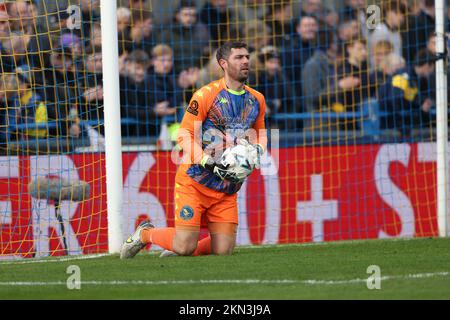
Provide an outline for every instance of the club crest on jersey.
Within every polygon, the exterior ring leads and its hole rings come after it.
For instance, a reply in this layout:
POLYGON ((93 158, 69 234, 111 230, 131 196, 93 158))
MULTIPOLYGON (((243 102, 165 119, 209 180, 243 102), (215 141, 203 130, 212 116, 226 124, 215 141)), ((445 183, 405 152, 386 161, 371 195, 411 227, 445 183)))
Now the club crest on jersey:
POLYGON ((180 211, 180 216, 183 220, 187 221, 192 219, 194 215, 194 211, 192 207, 188 206, 183 206, 181 210, 180 211))
POLYGON ((198 115, 198 110, 199 106, 197 101, 195 100, 193 100, 190 104, 187 110, 190 113, 196 116, 198 115))

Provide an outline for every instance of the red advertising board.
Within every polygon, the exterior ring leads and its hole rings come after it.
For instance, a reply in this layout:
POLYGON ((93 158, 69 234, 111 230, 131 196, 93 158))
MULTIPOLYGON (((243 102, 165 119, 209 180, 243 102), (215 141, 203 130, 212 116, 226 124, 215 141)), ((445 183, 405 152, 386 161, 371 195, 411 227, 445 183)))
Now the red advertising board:
MULTIPOLYGON (((420 237, 437 235, 436 200, 436 178, 435 145, 430 143, 418 144, 399 144, 288 148, 277 150, 277 156, 267 154, 261 170, 255 171, 247 180, 239 194, 240 223, 237 244, 285 243, 393 237, 420 237)), ((91 184, 89 199, 82 202, 62 201, 61 210, 66 228, 66 236, 70 254, 107 252, 107 225, 105 159, 103 154, 76 154, 68 155, 0 157, 0 256, 33 257, 64 254, 59 226, 54 214, 54 204, 50 201, 33 199, 28 192, 28 183, 37 176, 59 176, 73 181, 82 180, 91 184)), ((123 209, 123 236, 132 231, 142 218, 150 218, 159 226, 173 226, 174 207, 173 190, 176 167, 170 152, 123 153, 124 204, 123 209)))

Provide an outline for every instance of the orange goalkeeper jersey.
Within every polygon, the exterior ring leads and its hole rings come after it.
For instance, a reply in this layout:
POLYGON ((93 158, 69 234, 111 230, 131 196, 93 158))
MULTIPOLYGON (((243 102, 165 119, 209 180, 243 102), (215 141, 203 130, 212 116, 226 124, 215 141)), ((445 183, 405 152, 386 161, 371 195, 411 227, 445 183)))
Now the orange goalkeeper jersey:
POLYGON ((266 107, 264 95, 246 85, 240 93, 226 88, 224 77, 207 85, 195 92, 182 120, 177 140, 184 152, 184 159, 177 173, 177 179, 191 178, 197 182, 211 189, 229 194, 237 193, 243 183, 236 184, 226 180, 223 180, 199 164, 206 153, 217 160, 226 148, 236 143, 237 139, 246 138, 252 143, 260 144, 265 151, 267 140, 267 134, 265 128, 265 113, 266 107))

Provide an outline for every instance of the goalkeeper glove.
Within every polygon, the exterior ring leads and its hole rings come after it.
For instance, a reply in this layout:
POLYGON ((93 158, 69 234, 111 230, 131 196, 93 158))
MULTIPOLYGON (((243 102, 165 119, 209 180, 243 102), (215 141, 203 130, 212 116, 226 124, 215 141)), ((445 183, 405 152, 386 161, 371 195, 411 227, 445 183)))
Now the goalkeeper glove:
POLYGON ((247 147, 248 153, 248 161, 252 164, 253 164, 256 169, 260 168, 261 161, 261 157, 264 152, 263 148, 261 145, 257 144, 253 144, 249 143, 246 139, 240 139, 237 144, 240 144, 246 147, 247 147))
POLYGON ((216 163, 212 157, 208 155, 205 155, 201 161, 201 165, 206 169, 212 172, 216 175, 223 180, 227 180, 233 183, 238 183, 242 182, 242 180, 238 178, 235 172, 234 172, 226 166, 220 163, 216 163))

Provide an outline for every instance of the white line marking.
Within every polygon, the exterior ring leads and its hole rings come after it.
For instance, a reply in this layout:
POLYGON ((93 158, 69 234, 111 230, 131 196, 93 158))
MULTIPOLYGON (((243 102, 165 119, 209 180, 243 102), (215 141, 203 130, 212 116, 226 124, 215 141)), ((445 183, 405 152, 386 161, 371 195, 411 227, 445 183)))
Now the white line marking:
MULTIPOLYGON (((246 250, 263 249, 272 248, 295 247, 325 246, 332 246, 347 245, 367 243, 373 243, 382 241, 385 242, 396 242, 422 240, 426 238, 394 238, 392 239, 371 239, 351 240, 329 241, 320 242, 300 243, 276 244, 252 245, 245 245, 236 247, 237 250, 246 250)), ((63 262, 75 260, 81 260, 99 258, 107 256, 113 256, 113 254, 105 253, 99 254, 71 256, 60 258, 27 259, 21 258, 11 258, 14 259, 20 259, 20 261, 8 261, 6 262, 0 261, 0 266, 5 265, 11 265, 35 263, 46 263, 63 262)), ((160 254, 162 251, 149 250, 151 251, 144 251, 143 254, 153 255, 160 254)))
POLYGON ((67 256, 69 257, 50 259, 52 258, 44 259, 28 259, 25 261, 0 262, 0 266, 5 265, 17 265, 24 264, 45 263, 49 263, 62 262, 78 260, 85 260, 98 258, 108 256, 111 254, 103 253, 105 254, 82 255, 80 256, 67 256))
MULTIPOLYGON (((80 284, 85 285, 101 286, 105 285, 110 286, 133 285, 181 285, 226 284, 267 284, 290 285, 294 284, 315 285, 341 285, 367 282, 367 279, 355 278, 357 279, 339 280, 319 280, 315 279, 303 280, 292 280, 288 279, 272 280, 248 279, 209 280, 173 280, 161 281, 143 280, 91 281, 81 281, 80 284)), ((450 272, 437 272, 433 273, 425 273, 401 275, 384 276, 380 278, 383 281, 389 280, 416 279, 436 277, 446 277, 450 275, 450 272)), ((0 286, 59 286, 66 285, 66 281, 40 281, 36 282, 0 282, 0 286)))

